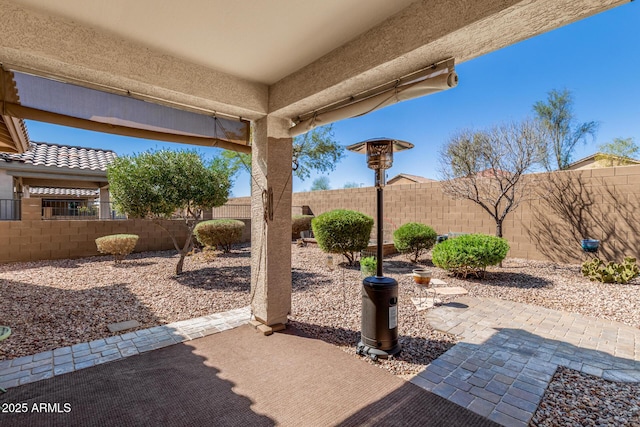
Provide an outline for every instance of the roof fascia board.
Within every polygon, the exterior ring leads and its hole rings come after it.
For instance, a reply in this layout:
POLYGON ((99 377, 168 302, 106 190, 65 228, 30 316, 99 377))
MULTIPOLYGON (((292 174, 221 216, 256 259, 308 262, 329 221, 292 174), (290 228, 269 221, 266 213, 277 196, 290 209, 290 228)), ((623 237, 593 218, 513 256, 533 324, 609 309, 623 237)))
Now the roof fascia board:
POLYGON ((99 181, 89 181, 75 180, 71 181, 67 180, 52 179, 40 178, 27 178, 23 180, 23 185, 27 185, 31 187, 67 188, 97 189, 99 189, 104 184, 99 181))
POLYGON ((102 178, 106 179, 107 175, 106 171, 98 170, 91 170, 71 168, 52 167, 50 166, 34 165, 17 161, 5 162, 0 161, 0 169, 6 170, 8 174, 15 176, 28 176, 31 174, 36 174, 39 176, 47 175, 52 177, 67 176, 92 178, 90 179, 102 178))

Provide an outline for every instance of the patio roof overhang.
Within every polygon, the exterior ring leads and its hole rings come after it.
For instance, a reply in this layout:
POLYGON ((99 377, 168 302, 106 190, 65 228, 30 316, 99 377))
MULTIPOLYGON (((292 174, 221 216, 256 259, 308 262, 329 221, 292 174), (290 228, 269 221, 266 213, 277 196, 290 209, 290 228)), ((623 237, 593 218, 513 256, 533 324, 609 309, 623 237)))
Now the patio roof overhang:
MULTIPOLYGON (((29 146, 29 139, 26 126, 24 122, 21 118, 9 116, 4 109, 0 107, 0 152, 18 153, 22 153, 28 150, 29 146)), ((12 102, 18 102, 19 100, 13 79, 11 75, 0 74, 0 98, 8 100, 12 102)))
MULTIPOLYGON (((487 0, 461 3, 444 0, 419 1, 353 0, 314 2, 301 6, 299 1, 265 2, 229 2, 222 0, 196 0, 187 6, 170 4, 160 8, 151 0, 140 0, 133 9, 127 0, 95 3, 78 0, 0 0, 3 18, 0 22, 0 62, 7 68, 31 73, 181 109, 240 120, 257 120, 269 114, 290 120, 292 125, 304 117, 395 81, 448 58, 460 63, 623 3, 629 0, 487 0)), ((28 110, 9 105, 13 117, 29 117, 39 120, 60 120, 53 116, 45 117, 36 106, 28 110)), ((231 140, 226 148, 248 151, 246 139, 242 142, 231 140)), ((122 123, 102 123, 101 131, 117 129, 122 123)), ((66 120, 67 125, 81 125, 76 116, 75 124, 66 120)))

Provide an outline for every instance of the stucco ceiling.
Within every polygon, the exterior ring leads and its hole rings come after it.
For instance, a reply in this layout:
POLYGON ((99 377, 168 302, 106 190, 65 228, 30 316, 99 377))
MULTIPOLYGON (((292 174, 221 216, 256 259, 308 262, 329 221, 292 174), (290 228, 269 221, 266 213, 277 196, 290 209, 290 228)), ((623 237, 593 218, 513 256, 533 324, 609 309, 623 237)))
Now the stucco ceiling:
POLYGON ((245 79, 267 84, 272 84, 335 49, 409 5, 415 0, 191 0, 184 1, 166 0, 120 0, 98 1, 76 0, 16 0, 15 3, 109 32, 122 38, 136 42, 177 58, 208 67, 245 79))

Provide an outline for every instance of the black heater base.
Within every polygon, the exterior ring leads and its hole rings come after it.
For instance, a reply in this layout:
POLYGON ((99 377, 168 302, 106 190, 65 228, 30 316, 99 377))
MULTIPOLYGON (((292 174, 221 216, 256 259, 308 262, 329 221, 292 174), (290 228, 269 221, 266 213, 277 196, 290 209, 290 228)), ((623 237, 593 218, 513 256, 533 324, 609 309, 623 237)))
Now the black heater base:
POLYGON ((386 277, 372 276, 363 279, 362 294, 361 338, 356 350, 359 355, 367 356, 374 360, 380 358, 385 359, 400 352, 401 347, 398 341, 398 282, 392 278, 386 277))
POLYGON ((366 356, 375 361, 379 359, 387 359, 391 356, 395 356, 401 352, 401 347, 399 344, 389 350, 383 350, 375 348, 368 346, 361 342, 359 342, 357 346, 356 353, 362 356, 366 356))

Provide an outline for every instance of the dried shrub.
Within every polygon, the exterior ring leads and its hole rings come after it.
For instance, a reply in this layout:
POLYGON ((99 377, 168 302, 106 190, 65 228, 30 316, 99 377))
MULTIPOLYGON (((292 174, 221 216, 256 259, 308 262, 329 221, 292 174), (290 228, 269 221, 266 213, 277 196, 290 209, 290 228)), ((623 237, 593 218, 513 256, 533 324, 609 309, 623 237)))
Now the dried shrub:
POLYGON ((233 244, 240 242, 245 227, 245 223, 239 220, 225 219, 220 219, 216 220, 210 220, 201 222, 195 227, 194 232, 197 239, 201 244, 210 247, 214 247, 221 248, 226 253, 230 252, 233 244))
POLYGON ((105 253, 113 255, 116 263, 117 264, 121 263, 123 259, 133 251, 135 247, 139 237, 138 235, 130 234, 117 234, 115 235, 110 235, 101 237, 96 239, 97 250, 101 253, 105 253))
POLYGON ((294 215, 292 218, 292 239, 296 239, 300 238, 300 232, 307 231, 311 230, 311 222, 314 217, 313 215, 294 215))

